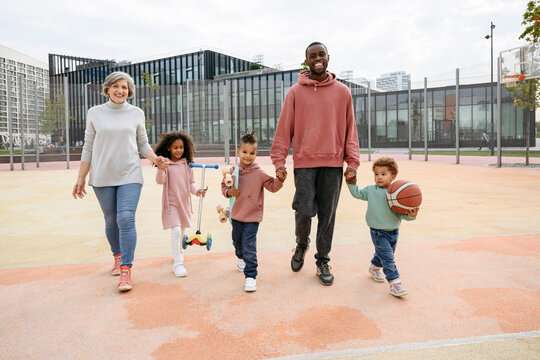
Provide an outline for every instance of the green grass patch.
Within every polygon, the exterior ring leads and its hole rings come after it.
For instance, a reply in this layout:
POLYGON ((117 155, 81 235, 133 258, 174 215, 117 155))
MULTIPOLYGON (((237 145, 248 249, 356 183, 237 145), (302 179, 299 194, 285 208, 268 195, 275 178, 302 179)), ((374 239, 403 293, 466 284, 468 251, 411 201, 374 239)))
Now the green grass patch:
MULTIPOLYGON (((1 150, 0 151, 0 155, 9 155, 11 151, 3 149, 1 150)), ((16 154, 20 154, 21 152, 21 150, 14 150, 13 152, 14 156, 16 154)), ((28 153, 28 149, 27 151, 24 153, 28 153)))

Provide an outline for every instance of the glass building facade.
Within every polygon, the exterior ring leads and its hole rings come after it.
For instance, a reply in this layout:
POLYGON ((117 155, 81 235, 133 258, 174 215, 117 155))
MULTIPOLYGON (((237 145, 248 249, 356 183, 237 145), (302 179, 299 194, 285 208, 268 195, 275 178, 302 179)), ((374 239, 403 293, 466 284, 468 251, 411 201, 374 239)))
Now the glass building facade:
MULTIPOLYGON (((251 62, 215 52, 206 50, 198 52, 133 64, 123 64, 108 60, 87 59, 57 55, 49 55, 51 97, 64 91, 64 77, 68 79, 69 108, 71 117, 69 138, 72 146, 81 145, 84 140, 87 108, 107 101, 101 93, 101 85, 108 74, 114 71, 125 71, 134 78, 136 85, 136 96, 131 102, 145 111, 150 142, 156 143, 161 133, 175 129, 185 129, 193 136, 198 146, 224 144, 227 137, 230 144, 245 130, 254 131, 259 140, 259 148, 270 148, 285 95, 298 79, 298 69, 284 71, 268 68, 249 71, 251 62)), ((351 89, 360 145, 365 149, 368 145, 368 100, 371 108, 371 147, 408 147, 409 128, 408 123, 410 110, 413 147, 424 147, 425 112, 427 115, 428 147, 455 147, 455 117, 459 110, 459 134, 461 146, 478 146, 482 130, 491 135, 491 89, 493 93, 494 122, 496 122, 496 84, 485 83, 459 86, 459 109, 456 109, 456 86, 427 88, 427 112, 424 108, 424 89, 412 90, 409 109, 409 91, 373 92, 368 95, 365 87, 341 80, 351 89)), ((526 112, 513 106, 512 100, 502 87, 502 146, 524 146, 526 112)), ((534 130, 530 136, 534 140, 534 130)))

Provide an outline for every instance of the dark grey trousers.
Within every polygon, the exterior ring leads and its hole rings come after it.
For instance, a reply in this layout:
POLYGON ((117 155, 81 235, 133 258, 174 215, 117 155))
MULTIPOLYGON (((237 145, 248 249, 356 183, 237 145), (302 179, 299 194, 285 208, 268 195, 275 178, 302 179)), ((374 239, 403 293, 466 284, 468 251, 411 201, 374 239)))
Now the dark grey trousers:
POLYGON ((330 261, 329 254, 331 250, 334 228, 336 212, 340 194, 343 178, 343 169, 340 167, 321 167, 319 168, 304 168, 294 169, 294 179, 296 191, 293 201, 292 207, 295 211, 296 235, 297 244, 302 245, 307 245, 310 241, 309 237, 311 230, 312 217, 317 215, 318 221, 316 240, 317 253, 315 255, 317 266, 330 261))

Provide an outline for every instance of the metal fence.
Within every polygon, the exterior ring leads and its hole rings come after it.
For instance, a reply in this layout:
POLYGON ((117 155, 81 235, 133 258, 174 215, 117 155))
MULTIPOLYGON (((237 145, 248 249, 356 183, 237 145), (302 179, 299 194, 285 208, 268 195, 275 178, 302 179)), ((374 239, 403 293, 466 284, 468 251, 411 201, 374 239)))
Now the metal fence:
MULTIPOLYGON (((212 80, 192 80, 182 84, 159 84, 159 76, 153 76, 150 82, 142 82, 137 78, 135 95, 129 102, 143 110, 150 143, 155 144, 162 133, 177 129, 183 129, 190 133, 201 150, 207 149, 214 154, 218 152, 228 161, 231 150, 235 148, 241 133, 254 130, 262 146, 269 147, 272 141, 284 98, 291 85, 291 81, 276 81, 261 87, 235 77, 212 80)), ((36 162, 37 167, 41 161, 65 161, 68 169, 72 160, 79 160, 83 145, 87 111, 90 107, 104 103, 107 99, 102 93, 101 84, 70 84, 67 76, 63 77, 61 82, 52 82, 49 89, 38 88, 36 84, 26 80, 23 76, 7 75, 7 131, 0 131, 0 147, 3 151, 0 161, 7 162, 9 154, 10 170, 14 169, 14 163, 20 163, 23 170, 26 162, 36 162)), ((411 117, 411 87, 409 87, 406 128, 408 135, 409 159, 413 149, 413 141, 423 141, 420 150, 424 150, 426 162, 429 154, 428 140, 433 138, 433 124, 428 124, 427 107, 428 102, 426 98, 428 79, 423 82, 423 108, 421 112, 422 123, 418 129, 413 129, 411 117)), ((369 158, 374 149, 371 141, 375 125, 372 113, 370 97, 375 93, 369 88, 351 88, 353 96, 361 94, 367 97, 365 113, 356 117, 361 137, 366 136, 369 158)), ((501 148, 500 85, 495 110, 490 112, 496 116, 497 129, 493 129, 498 147, 498 165, 500 166, 501 148)), ((460 138, 459 111, 455 111, 455 139, 456 163, 460 162, 460 138)), ((456 99, 455 109, 459 109, 460 74, 457 68, 454 79, 456 99)), ((418 92, 419 86, 415 82, 414 86, 418 92)))

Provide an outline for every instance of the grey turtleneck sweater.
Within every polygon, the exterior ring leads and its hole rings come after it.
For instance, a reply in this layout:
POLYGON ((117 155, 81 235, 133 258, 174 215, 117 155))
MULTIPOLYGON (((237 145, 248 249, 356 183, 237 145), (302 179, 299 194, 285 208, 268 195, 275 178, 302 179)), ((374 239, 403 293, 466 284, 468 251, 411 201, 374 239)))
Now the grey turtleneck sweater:
POLYGON ((81 161, 90 163, 90 172, 88 184, 97 187, 122 185, 132 183, 143 183, 140 159, 138 153, 145 155, 151 148, 149 144, 145 127, 145 116, 142 110, 125 102, 121 104, 116 104, 109 100, 105 103, 91 108, 88 112, 85 134, 85 141, 81 157, 81 161))

